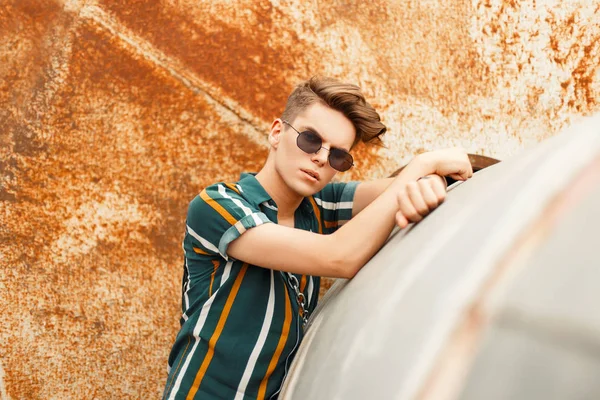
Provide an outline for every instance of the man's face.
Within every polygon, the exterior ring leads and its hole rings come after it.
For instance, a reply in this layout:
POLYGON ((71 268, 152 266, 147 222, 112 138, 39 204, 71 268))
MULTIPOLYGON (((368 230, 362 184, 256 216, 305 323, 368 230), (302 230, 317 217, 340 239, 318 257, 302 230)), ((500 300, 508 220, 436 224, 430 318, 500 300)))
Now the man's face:
POLYGON ((319 103, 310 106, 292 121, 288 121, 298 132, 309 130, 317 134, 322 140, 322 148, 315 154, 309 154, 300 149, 297 145, 298 133, 288 125, 281 123, 278 140, 275 150, 275 168, 288 186, 303 197, 309 196, 319 191, 332 180, 337 171, 331 167, 328 161, 329 152, 327 149, 336 148, 349 151, 354 141, 356 133, 353 124, 344 114, 319 103))

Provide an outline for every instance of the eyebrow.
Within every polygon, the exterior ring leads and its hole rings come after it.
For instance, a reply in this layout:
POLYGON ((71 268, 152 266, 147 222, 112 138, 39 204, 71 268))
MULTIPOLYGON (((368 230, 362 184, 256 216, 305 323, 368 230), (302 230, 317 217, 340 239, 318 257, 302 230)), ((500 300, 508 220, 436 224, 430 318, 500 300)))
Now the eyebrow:
MULTIPOLYGON (((323 140, 323 136, 314 128, 310 126, 306 125, 304 125, 304 130, 309 130, 315 133, 323 140)), ((333 146, 331 147, 340 150, 342 150, 349 153, 349 150, 343 147, 339 146, 333 146)))

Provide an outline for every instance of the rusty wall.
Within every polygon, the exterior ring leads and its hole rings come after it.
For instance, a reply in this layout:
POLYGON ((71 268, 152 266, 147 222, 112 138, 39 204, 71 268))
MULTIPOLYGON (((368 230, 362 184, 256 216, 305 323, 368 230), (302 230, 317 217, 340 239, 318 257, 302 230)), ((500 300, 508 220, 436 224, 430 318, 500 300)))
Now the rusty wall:
POLYGON ((453 145, 465 146, 470 152, 502 158, 551 135, 576 117, 600 110, 600 7, 595 0, 561 2, 557 0, 389 1, 351 2, 340 0, 287 1, 165 0, 0 0, 0 399, 93 398, 156 398, 166 379, 166 358, 178 326, 179 290, 182 268, 180 244, 187 203, 205 185, 218 180, 234 180, 242 170, 258 170, 267 152, 265 134, 271 121, 280 114, 287 95, 296 82, 318 72, 360 84, 390 127, 383 149, 358 148, 357 165, 343 180, 386 176, 418 151, 453 145))

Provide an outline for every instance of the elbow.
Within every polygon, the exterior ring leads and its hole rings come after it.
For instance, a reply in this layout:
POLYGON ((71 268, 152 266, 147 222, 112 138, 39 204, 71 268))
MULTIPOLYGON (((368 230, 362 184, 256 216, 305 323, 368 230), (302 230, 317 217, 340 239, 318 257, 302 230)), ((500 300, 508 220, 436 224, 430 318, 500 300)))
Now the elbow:
POLYGON ((327 266, 324 268, 329 271, 328 275, 337 278, 352 279, 360 269, 363 266, 358 264, 360 263, 352 257, 346 254, 338 249, 334 249, 331 253, 331 257, 327 261, 327 266))
POLYGON ((356 250, 345 246, 345 243, 338 243, 334 235, 328 235, 327 251, 326 251, 321 254, 328 254, 320 260, 326 265, 322 265, 323 276, 328 276, 334 278, 352 279, 362 267, 364 263, 360 258, 356 250))
POLYGON ((357 272, 353 270, 351 266, 346 263, 342 262, 341 262, 333 264, 332 267, 332 271, 336 278, 351 279, 353 278, 356 273, 357 272))
POLYGON ((346 268, 344 269, 342 278, 347 279, 352 279, 357 274, 359 270, 358 268, 354 268, 350 266, 346 266, 346 268))

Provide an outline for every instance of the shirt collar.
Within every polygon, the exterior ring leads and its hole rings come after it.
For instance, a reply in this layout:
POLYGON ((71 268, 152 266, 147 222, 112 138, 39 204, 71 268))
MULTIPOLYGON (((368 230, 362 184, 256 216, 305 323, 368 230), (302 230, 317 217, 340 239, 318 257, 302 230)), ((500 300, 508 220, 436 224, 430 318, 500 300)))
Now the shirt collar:
POLYGON ((271 197, 265 190, 256 178, 254 173, 242 173, 239 180, 238 184, 241 186, 246 198, 250 201, 255 203, 256 206, 266 201, 271 200, 271 197))
MULTIPOLYGON (((247 200, 254 203, 257 206, 266 201, 272 200, 271 196, 266 191, 255 177, 256 173, 241 173, 238 184, 241 186, 247 200)), ((313 213, 313 207, 308 197, 304 197, 299 208, 308 213, 313 213)))

